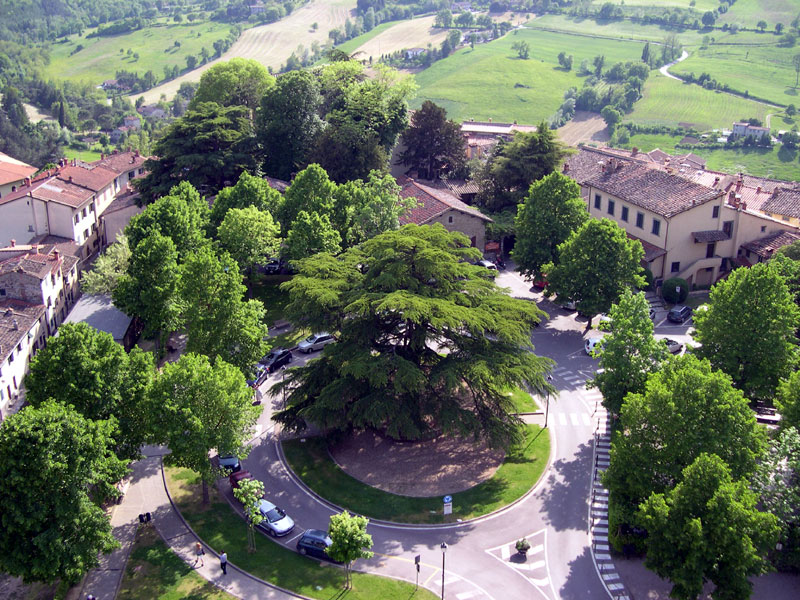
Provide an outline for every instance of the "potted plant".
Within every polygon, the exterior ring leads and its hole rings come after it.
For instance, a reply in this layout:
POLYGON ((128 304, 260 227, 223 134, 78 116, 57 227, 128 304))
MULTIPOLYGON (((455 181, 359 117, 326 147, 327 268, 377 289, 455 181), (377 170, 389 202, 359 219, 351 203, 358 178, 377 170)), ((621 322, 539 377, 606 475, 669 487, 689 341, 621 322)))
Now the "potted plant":
POLYGON ((515 546, 518 553, 523 556, 526 556, 527 552, 531 546, 526 538, 522 538, 516 542, 515 546))

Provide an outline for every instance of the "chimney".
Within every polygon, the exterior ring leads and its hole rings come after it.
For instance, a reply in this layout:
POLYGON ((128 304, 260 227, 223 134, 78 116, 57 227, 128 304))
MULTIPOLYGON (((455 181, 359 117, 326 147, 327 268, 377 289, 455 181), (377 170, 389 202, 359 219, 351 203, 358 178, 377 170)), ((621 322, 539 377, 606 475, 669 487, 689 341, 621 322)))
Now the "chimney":
POLYGON ((603 173, 605 173, 606 167, 604 163, 602 164, 601 165, 601 169, 603 173))
POLYGON ((634 157, 638 154, 639 150, 638 148, 634 146, 631 150, 631 156, 634 157))
POLYGON ((58 249, 54 249, 53 254, 54 252, 54 258, 57 262, 59 260, 59 256, 60 254, 58 249))
POLYGON ((70 174, 68 179, 71 184, 73 180, 73 176, 71 175, 70 174))
POLYGON ((39 252, 39 246, 37 243, 36 245, 34 245, 35 252, 38 256, 39 252))
POLYGON ((140 152, 139 149, 135 149, 134 152, 134 156, 138 157, 140 156, 140 152))
POLYGON ((742 202, 741 205, 741 209, 745 211, 747 210, 747 204, 746 202, 742 202))
POLYGON ((11 247, 15 247, 16 244, 16 240, 15 239, 11 239, 10 242, 11 247))
POLYGON ((17 319, 15 318, 11 320, 13 325, 12 328, 13 330, 17 330, 19 329, 19 325, 17 319))
POLYGON ((102 161, 105 157, 105 154, 103 153, 101 153, 101 159, 102 161))
POLYGON ((757 186, 757 193, 761 193, 762 192, 762 188, 759 184, 759 186, 757 186))

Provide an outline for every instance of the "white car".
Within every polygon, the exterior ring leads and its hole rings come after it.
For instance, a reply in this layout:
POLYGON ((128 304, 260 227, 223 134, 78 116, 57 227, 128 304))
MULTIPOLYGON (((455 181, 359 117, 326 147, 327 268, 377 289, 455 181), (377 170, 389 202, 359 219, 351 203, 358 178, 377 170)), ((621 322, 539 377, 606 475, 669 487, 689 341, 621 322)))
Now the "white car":
POLYGON ((605 339, 604 337, 594 337, 585 339, 584 347, 586 354, 590 356, 597 356, 602 352, 605 339))
POLYGON ((314 333, 298 344, 298 351, 305 353, 309 353, 313 351, 321 350, 325 345, 335 342, 335 340, 332 335, 326 332, 314 333))
POLYGON ((270 536, 277 537, 281 537, 289 534, 295 526, 294 521, 285 512, 269 501, 262 499, 259 505, 259 511, 264 518, 258 525, 259 528, 266 531, 270 536))

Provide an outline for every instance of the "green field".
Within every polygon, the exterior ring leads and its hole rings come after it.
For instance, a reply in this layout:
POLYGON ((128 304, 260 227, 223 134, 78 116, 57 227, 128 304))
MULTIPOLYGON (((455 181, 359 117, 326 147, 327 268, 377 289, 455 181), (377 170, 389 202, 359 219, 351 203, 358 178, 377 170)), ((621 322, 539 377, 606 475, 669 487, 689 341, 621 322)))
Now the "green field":
POLYGON ((607 66, 617 61, 636 60, 641 56, 642 44, 638 42, 607 40, 527 29, 509 34, 496 41, 461 50, 416 75, 419 90, 411 108, 418 108, 424 99, 430 100, 446 108, 449 118, 482 120, 517 121, 521 123, 535 123, 552 115, 563 102, 563 94, 570 86, 582 87, 583 78, 575 74, 583 58, 590 60, 599 53, 605 55, 607 66), (557 55, 562 50, 574 56, 574 71, 566 72, 558 67, 557 55), (531 49, 529 60, 520 60, 511 45, 518 41, 526 41, 531 49))
MULTIPOLYGON (((690 7, 691 0, 611 0, 611 3, 626 6, 631 6, 674 7, 687 9, 692 8, 698 11, 704 12, 708 10, 714 10, 720 4, 715 0, 697 0, 694 7, 690 7)), ((595 6, 604 4, 609 0, 597 0, 594 2, 595 6)))
POLYGON ((624 121, 650 125, 661 125, 693 127, 701 131, 717 128, 730 128, 732 123, 741 119, 754 117, 764 121, 769 110, 768 106, 754 101, 704 89, 698 85, 682 83, 676 80, 667 78, 657 73, 652 73, 645 85, 643 98, 635 104, 633 112, 625 116, 624 121))
POLYGON ((187 69, 186 56, 193 55, 199 57, 202 48, 206 47, 210 54, 214 53, 213 42, 228 36, 230 25, 216 22, 203 22, 188 24, 173 24, 147 28, 123 35, 94 38, 87 38, 74 35, 69 37, 68 41, 53 44, 49 47, 51 60, 44 73, 46 77, 98 84, 107 79, 113 79, 117 70, 137 71, 142 74, 151 69, 160 80, 164 75, 164 66, 177 66, 182 70, 187 69), (126 54, 128 49, 140 55, 138 60, 126 54), (84 45, 81 51, 71 55, 78 45, 84 45), (176 41, 180 43, 180 48, 173 45, 176 41))
MULTIPOLYGON (((675 33, 682 44, 687 45, 700 45, 703 35, 691 29, 680 31, 672 29, 667 29, 658 25, 645 25, 634 23, 628 20, 615 20, 598 22, 592 19, 548 14, 529 22, 526 27, 533 28, 544 28, 595 36, 624 39, 648 41, 660 41, 670 34, 675 33)), ((722 32, 716 32, 718 40, 724 37, 722 32)))
POLYGON ((336 48, 348 54, 353 52, 362 45, 376 36, 401 22, 402 21, 387 21, 377 26, 370 31, 336 46, 336 48))
POLYGON ((749 27, 754 27, 762 19, 768 23, 768 29, 772 30, 777 22, 782 22, 787 29, 791 22, 800 12, 800 0, 737 0, 725 14, 718 16, 717 25, 721 25, 725 23, 731 24, 735 23, 749 27))

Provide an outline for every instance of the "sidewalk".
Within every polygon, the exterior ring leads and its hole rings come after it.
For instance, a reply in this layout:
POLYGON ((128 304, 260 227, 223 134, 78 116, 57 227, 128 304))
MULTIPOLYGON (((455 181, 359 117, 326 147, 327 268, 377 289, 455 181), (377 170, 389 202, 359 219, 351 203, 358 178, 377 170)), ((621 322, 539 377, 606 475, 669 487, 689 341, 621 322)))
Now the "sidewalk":
MULTIPOLYGON (((161 461, 164 449, 157 447, 147 447, 143 450, 146 457, 133 465, 131 484, 121 503, 113 511, 111 520, 114 536, 121 542, 121 547, 108 555, 101 556, 100 565, 88 573, 83 582, 79 598, 83 600, 88 594, 92 594, 99 600, 115 600, 138 524, 138 514, 151 512, 152 521, 161 537, 174 553, 190 566, 195 562, 194 546, 198 539, 173 506, 167 494, 162 476, 161 461)), ((229 562, 227 575, 222 574, 215 550, 204 544, 205 551, 205 567, 197 567, 196 572, 219 588, 239 598, 247 600, 270 599, 290 599, 303 597, 276 588, 240 570, 229 562)))

